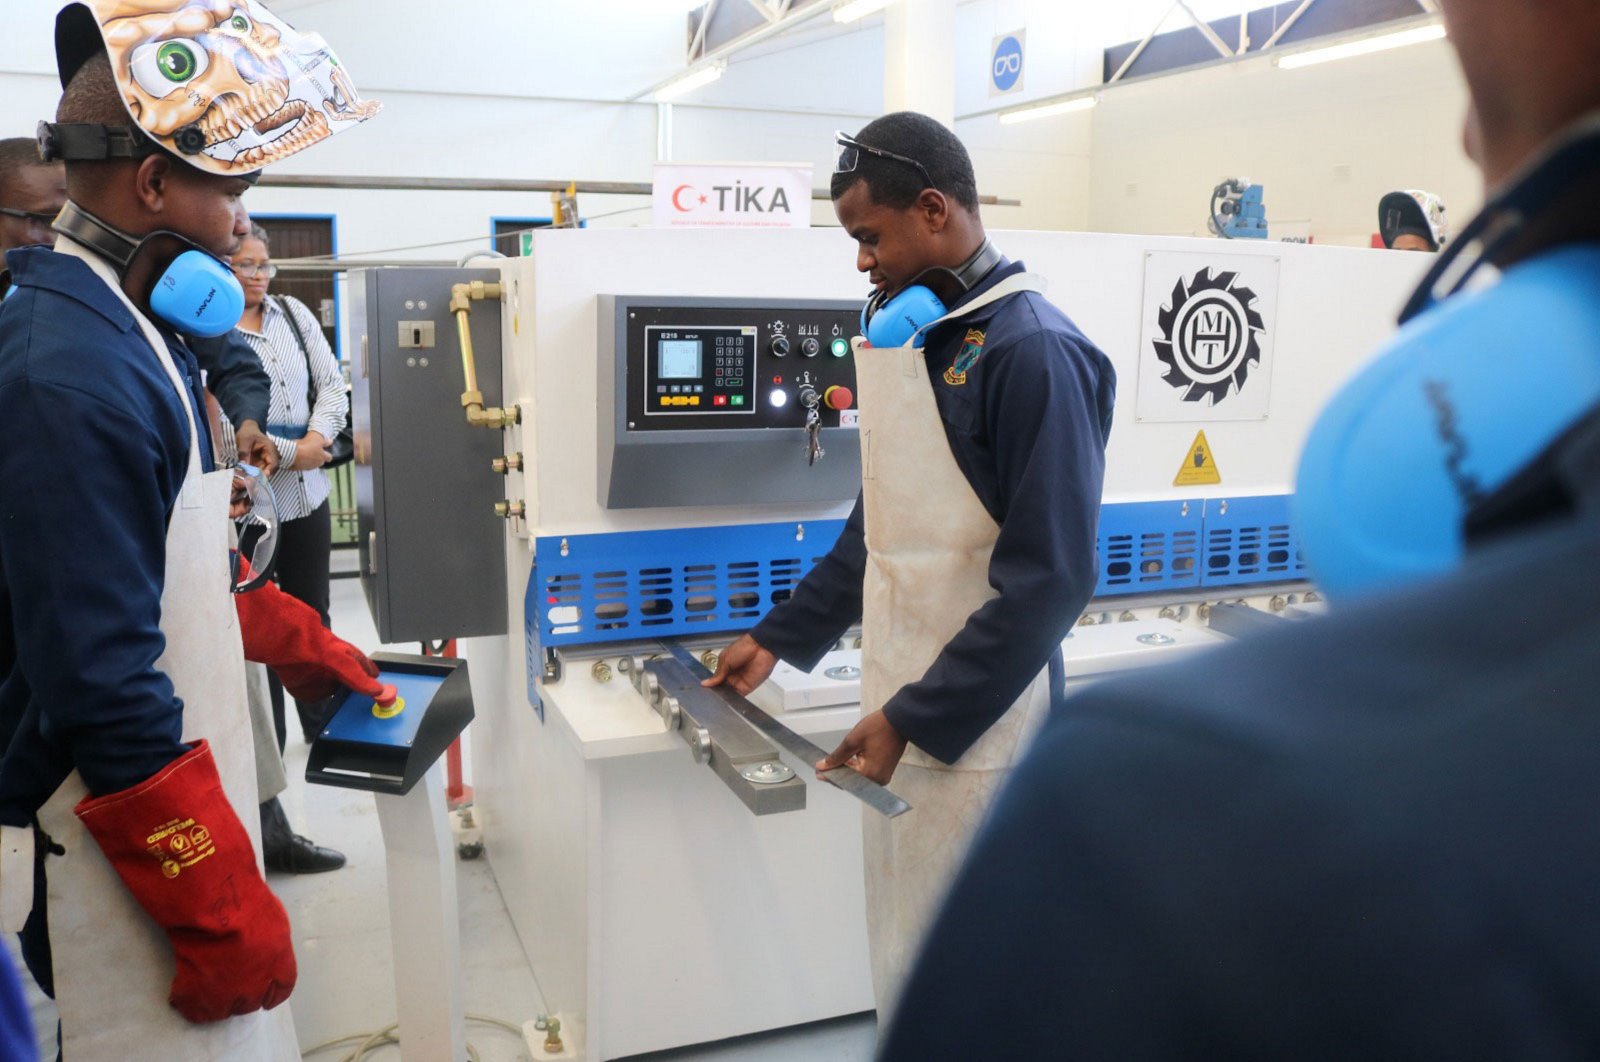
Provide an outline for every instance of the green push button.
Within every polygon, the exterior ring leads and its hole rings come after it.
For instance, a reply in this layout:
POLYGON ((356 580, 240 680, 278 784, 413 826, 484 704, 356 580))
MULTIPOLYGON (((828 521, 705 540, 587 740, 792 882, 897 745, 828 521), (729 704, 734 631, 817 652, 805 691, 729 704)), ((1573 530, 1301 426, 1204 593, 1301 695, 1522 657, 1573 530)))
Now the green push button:
POLYGON ((730 397, 730 404, 733 406, 743 406, 745 396, 741 394, 737 394, 730 397))
POLYGON ((848 341, 842 337, 837 337, 832 340, 831 347, 831 352, 834 357, 839 358, 845 357, 849 353, 850 345, 848 341))

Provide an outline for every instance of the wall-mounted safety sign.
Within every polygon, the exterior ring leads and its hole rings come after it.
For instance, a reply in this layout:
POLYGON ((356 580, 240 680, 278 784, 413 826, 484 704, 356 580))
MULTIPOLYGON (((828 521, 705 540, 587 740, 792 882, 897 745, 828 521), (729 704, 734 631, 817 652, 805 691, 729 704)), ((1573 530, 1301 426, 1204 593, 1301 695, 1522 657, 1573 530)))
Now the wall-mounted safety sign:
POLYGON ((657 227, 785 228, 809 228, 811 223, 812 167, 804 164, 660 164, 655 165, 653 181, 653 220, 657 227))
POLYGON ((1024 29, 993 38, 989 76, 989 95, 994 96, 1014 94, 1022 91, 1023 81, 1026 33, 1024 29))
POLYGON ((1187 452, 1173 482, 1173 487, 1189 487, 1207 485, 1220 485, 1222 481, 1220 472, 1203 429, 1198 434, 1187 452))
POLYGON ((1202 253, 1149 252, 1146 261, 1136 420, 1149 422, 1264 420, 1269 414, 1280 259, 1269 255, 1210 255, 1202 253))

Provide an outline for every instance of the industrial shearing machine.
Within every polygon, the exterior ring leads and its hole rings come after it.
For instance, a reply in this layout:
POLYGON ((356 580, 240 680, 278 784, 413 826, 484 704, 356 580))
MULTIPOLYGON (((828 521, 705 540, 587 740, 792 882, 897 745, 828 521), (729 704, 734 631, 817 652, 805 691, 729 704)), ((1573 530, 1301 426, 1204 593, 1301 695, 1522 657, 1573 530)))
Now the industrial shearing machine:
MULTIPOLYGON (((750 231, 595 229, 535 233, 528 256, 454 268, 379 268, 351 275, 362 578, 385 642, 461 640, 477 710, 471 733, 476 809, 490 863, 545 999, 561 1021, 566 1057, 607 1059, 871 1010, 862 880, 861 815, 909 813, 894 793, 843 771, 819 783, 810 764, 859 719, 860 640, 853 631, 809 674, 784 665, 748 699, 698 686, 720 649, 787 595, 836 538, 860 485, 852 348, 865 288, 848 239, 836 230, 750 231)), ((1301 245, 1039 232, 997 232, 996 245, 1050 282, 1049 294, 1111 358, 1120 376, 1099 536, 1097 596, 1063 643, 1069 687, 1207 650, 1252 614, 1294 616, 1318 610, 1288 506, 1298 451, 1321 404, 1380 344, 1422 266, 1409 255, 1301 245)))

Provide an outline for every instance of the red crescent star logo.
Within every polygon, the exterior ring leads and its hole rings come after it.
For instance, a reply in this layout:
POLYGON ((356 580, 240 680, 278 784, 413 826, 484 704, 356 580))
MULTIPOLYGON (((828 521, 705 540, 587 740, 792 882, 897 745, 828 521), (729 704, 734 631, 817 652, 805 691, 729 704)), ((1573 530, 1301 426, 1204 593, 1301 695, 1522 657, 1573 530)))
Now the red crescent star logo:
MULTIPOLYGON (((692 193, 695 191, 692 185, 682 184, 675 189, 671 198, 674 208, 680 212, 689 212, 693 207, 682 205, 681 196, 686 190, 692 193)), ((700 203, 705 201, 704 197, 700 197, 700 203)))

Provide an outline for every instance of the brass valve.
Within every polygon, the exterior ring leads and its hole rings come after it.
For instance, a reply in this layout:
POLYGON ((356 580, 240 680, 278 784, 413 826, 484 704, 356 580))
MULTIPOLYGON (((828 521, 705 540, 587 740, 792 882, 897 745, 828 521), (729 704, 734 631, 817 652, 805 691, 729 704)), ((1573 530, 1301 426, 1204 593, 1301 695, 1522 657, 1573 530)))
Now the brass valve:
POLYGON ((503 475, 511 471, 520 471, 523 467, 523 455, 519 452, 494 458, 492 462, 492 471, 503 475))
POLYGON ((497 515, 507 519, 524 517, 526 509, 524 501, 520 500, 515 501, 505 500, 496 503, 494 508, 497 515))
POLYGON ((474 426, 501 429, 521 423, 521 412, 519 406, 484 408, 482 392, 474 389, 463 393, 461 400, 469 423, 474 426))
POLYGON ((547 1019, 546 1028, 547 1034, 542 1046, 545 1052, 552 1054, 558 1054, 564 1051, 564 1045, 560 1035, 561 1024, 560 1019, 553 1016, 547 1019))

